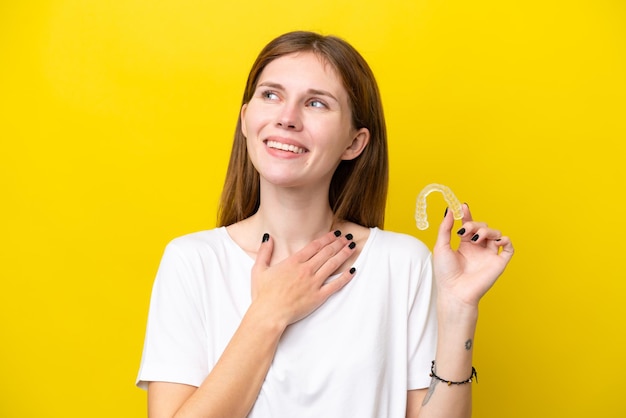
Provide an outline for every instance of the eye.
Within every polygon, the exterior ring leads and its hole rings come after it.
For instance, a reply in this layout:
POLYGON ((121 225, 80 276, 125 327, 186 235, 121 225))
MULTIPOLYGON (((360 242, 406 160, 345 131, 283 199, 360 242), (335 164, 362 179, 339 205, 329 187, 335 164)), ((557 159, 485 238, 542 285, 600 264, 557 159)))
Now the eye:
POLYGON ((261 97, 265 99, 272 100, 277 100, 280 98, 279 97, 277 93, 271 90, 265 90, 261 92, 261 97))
POLYGON ((319 109, 327 108, 327 104, 322 101, 315 99, 313 99, 308 102, 308 106, 316 108, 321 108, 319 109))

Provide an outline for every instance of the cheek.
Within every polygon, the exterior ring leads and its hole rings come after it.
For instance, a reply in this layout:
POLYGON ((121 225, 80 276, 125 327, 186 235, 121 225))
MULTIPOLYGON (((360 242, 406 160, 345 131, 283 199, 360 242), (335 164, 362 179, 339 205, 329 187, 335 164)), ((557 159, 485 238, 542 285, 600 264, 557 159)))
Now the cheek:
POLYGON ((248 135, 256 135, 262 127, 268 123, 267 119, 268 119, 267 115, 264 116, 263 114, 259 112, 253 107, 249 107, 245 113, 242 117, 241 121, 242 131, 244 136, 248 137, 248 135))
POLYGON ((241 131, 244 137, 247 138, 248 136, 247 131, 247 127, 244 119, 242 118, 240 123, 241 127, 241 131))
POLYGON ((253 166, 258 171, 257 161, 258 161, 257 155, 258 151, 259 150, 254 147, 254 145, 250 139, 246 138, 246 146, 248 159, 249 159, 253 166))

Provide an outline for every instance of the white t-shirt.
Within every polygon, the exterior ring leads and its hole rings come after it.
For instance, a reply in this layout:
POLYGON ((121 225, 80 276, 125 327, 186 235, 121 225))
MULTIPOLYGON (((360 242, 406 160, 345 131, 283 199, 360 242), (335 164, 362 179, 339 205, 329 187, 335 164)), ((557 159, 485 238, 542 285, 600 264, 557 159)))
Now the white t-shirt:
MULTIPOLYGON (((405 417, 407 390, 429 387, 429 367, 435 354, 436 338, 436 317, 430 252, 421 242, 411 236, 373 228, 354 265, 357 276, 310 315, 287 328, 280 341, 274 359, 249 418, 288 418, 405 417)), ((149 381, 164 381, 199 386, 216 363, 238 326, 251 301, 250 274, 254 260, 230 238, 224 227, 176 238, 167 246, 154 283, 142 360, 137 381, 139 387, 146 388, 149 381)))

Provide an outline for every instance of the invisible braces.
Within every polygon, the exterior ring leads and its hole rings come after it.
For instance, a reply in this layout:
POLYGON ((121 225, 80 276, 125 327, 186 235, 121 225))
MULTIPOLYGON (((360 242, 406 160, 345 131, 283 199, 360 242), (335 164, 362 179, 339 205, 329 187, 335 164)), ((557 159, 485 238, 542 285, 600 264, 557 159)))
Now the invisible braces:
POLYGON ((417 197, 415 213, 415 218, 417 229, 424 230, 428 228, 429 224, 427 220, 426 205, 426 198, 431 192, 436 191, 442 193, 445 200, 452 211, 455 219, 458 220, 462 219, 463 215, 462 207, 460 202, 448 186, 440 184, 433 183, 424 187, 417 197))

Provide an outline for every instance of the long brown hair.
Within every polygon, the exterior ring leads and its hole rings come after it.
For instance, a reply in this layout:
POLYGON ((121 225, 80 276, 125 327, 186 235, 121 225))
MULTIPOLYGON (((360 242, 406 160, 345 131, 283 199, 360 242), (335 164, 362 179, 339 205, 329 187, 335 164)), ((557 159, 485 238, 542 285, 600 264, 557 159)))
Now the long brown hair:
MULTIPOLYGON (((264 68, 275 59, 298 52, 314 52, 331 64, 342 80, 349 97, 354 128, 359 129, 365 127, 370 131, 370 140, 360 156, 352 160, 342 160, 336 170, 331 181, 329 193, 329 203, 336 220, 346 220, 368 227, 383 227, 388 183, 388 158, 386 126, 378 87, 372 72, 364 58, 347 42, 335 36, 325 36, 312 32, 297 31, 284 34, 271 41, 259 54, 249 74, 242 101, 242 106, 250 101, 255 91, 258 80, 264 68)), ((254 214, 260 206, 260 187, 259 174, 249 159, 246 143, 241 127, 241 120, 238 116, 233 145, 218 214, 218 226, 225 226, 238 222, 254 214)))

